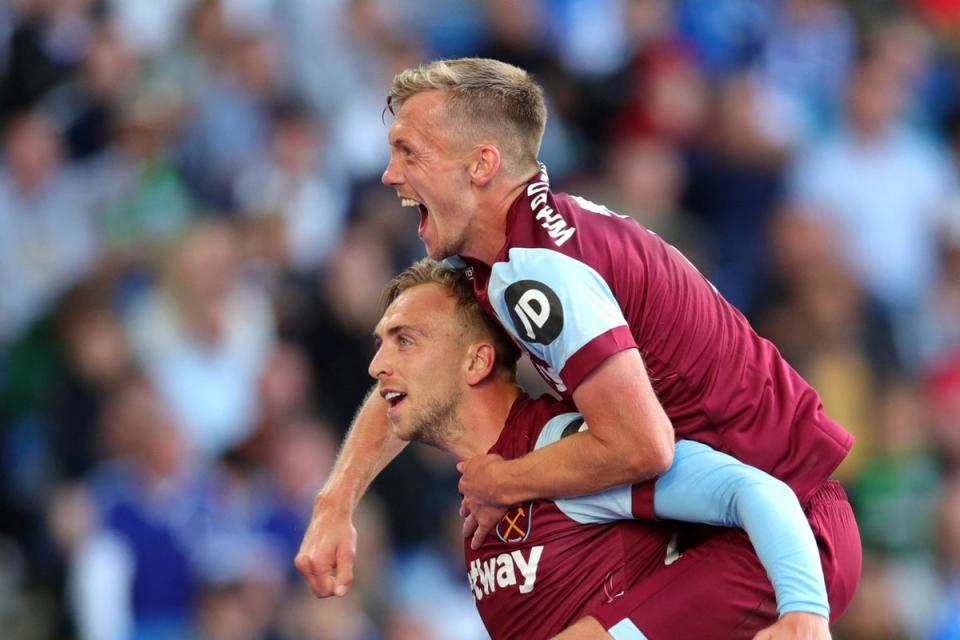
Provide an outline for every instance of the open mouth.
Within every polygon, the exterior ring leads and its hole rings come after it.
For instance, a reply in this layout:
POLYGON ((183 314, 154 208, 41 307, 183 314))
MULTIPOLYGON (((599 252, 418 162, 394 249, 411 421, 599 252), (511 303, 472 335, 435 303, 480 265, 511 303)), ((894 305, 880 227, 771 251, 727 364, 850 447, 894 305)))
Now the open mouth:
POLYGON ((389 408, 392 409, 396 408, 407 396, 407 394, 399 391, 387 391, 380 394, 388 404, 389 408))
POLYGON ((408 198, 401 198, 401 203, 403 207, 417 207, 419 210, 420 217, 419 221, 418 232, 419 237, 423 237, 425 231, 428 214, 428 210, 425 205, 415 200, 408 198))

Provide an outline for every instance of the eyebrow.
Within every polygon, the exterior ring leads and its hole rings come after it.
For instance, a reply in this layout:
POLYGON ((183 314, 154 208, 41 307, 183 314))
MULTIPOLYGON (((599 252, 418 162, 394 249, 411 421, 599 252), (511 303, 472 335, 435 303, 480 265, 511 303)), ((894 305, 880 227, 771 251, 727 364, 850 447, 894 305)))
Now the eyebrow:
MULTIPOLYGON (((418 334, 422 336, 428 336, 427 332, 411 325, 402 324, 400 325, 396 325, 391 327, 386 330, 386 336, 392 336, 404 332, 408 332, 418 334)), ((372 336, 376 339, 380 338, 376 329, 375 329, 372 336)))

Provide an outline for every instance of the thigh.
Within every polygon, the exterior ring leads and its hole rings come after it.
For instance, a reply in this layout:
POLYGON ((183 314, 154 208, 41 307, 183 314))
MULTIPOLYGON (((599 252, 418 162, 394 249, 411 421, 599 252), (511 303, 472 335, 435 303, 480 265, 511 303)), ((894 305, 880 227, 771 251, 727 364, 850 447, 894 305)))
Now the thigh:
POLYGON ((773 588, 748 538, 742 531, 721 529, 697 546, 684 552, 676 561, 637 581, 619 597, 591 612, 615 640, 704 640, 712 638, 727 640, 750 639, 759 631, 775 622, 778 616, 773 588))

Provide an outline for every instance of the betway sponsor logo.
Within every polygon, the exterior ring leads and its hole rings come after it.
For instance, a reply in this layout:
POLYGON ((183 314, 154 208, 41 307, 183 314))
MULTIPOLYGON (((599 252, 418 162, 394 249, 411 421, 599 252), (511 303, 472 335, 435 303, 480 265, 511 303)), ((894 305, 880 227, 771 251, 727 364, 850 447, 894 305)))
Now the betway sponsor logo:
POLYGON ((477 601, 482 600, 485 596, 489 596, 499 589, 518 587, 519 593, 524 594, 532 592, 536 581, 538 565, 543 551, 543 545, 538 545, 530 548, 528 557, 524 558, 522 550, 517 550, 510 553, 503 553, 488 559, 476 559, 471 562, 467 576, 472 591, 477 601))
POLYGON ((561 246, 575 234, 576 228, 568 225, 561 215, 547 204, 549 185, 546 181, 538 181, 530 184, 527 188, 527 196, 532 198, 530 204, 531 210, 543 228, 547 231, 549 236, 557 246, 561 246))

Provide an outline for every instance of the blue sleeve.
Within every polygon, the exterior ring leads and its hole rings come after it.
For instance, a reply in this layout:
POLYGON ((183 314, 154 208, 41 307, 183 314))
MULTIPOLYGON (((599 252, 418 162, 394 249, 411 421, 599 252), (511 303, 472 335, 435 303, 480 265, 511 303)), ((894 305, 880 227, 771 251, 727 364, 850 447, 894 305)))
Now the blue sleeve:
POLYGON ((599 272, 584 262, 550 249, 513 247, 508 251, 508 261, 494 263, 487 289, 490 302, 503 327, 531 353, 545 362, 557 373, 563 372, 571 358, 586 345, 603 334, 621 327, 627 330, 628 324, 609 284, 599 272))
POLYGON ((819 552, 808 522, 793 491, 784 483, 761 471, 700 443, 684 440, 677 443, 673 465, 655 483, 654 510, 659 518, 741 528, 747 533, 774 587, 780 615, 791 612, 815 613, 829 619, 829 607, 819 552))

